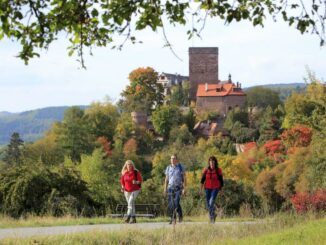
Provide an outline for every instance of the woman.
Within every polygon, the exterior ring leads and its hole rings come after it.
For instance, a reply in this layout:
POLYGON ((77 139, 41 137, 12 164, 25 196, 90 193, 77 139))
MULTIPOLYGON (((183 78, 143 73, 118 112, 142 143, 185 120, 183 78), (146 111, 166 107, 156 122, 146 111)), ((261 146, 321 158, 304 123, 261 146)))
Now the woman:
POLYGON ((142 177, 140 173, 135 167, 134 163, 130 160, 127 160, 124 165, 121 172, 122 175, 120 180, 122 191, 123 191, 128 204, 127 218, 125 219, 125 223, 136 223, 135 206, 135 200, 138 195, 140 191, 142 181, 142 177))
POLYGON ((221 168, 218 167, 218 163, 217 159, 213 156, 210 156, 208 162, 208 167, 204 169, 201 180, 201 186, 200 193, 202 193, 203 188, 205 188, 206 196, 207 207, 209 212, 209 215, 210 223, 214 223, 216 218, 215 207, 215 200, 219 191, 223 186, 223 179, 222 172, 221 168))

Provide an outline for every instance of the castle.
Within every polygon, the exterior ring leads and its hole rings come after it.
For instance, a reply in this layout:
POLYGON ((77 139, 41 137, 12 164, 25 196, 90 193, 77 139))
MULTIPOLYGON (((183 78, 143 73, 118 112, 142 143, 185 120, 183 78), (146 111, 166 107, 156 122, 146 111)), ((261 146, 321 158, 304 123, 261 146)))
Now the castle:
POLYGON ((189 77, 183 76, 176 74, 176 75, 165 73, 161 73, 159 76, 158 82, 162 84, 165 89, 165 95, 171 85, 181 84, 182 81, 189 80, 190 84, 190 91, 189 96, 192 101, 196 102, 196 110, 198 113, 205 112, 216 112, 224 116, 231 110, 236 107, 243 107, 245 103, 246 97, 245 93, 243 91, 239 82, 235 84, 232 81, 230 74, 227 81, 220 81, 219 76, 218 47, 189 47, 189 77))

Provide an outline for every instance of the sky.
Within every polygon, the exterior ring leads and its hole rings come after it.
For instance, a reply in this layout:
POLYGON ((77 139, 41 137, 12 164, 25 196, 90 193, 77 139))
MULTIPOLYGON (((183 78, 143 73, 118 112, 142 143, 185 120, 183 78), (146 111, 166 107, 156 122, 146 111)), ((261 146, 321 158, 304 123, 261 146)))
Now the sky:
POLYGON ((178 27, 166 26, 166 34, 175 52, 181 59, 176 58, 172 52, 164 46, 164 40, 162 31, 153 32, 148 30, 136 33, 136 37, 144 43, 140 44, 126 44, 121 51, 108 48, 94 48, 92 56, 86 55, 85 60, 87 69, 81 69, 76 56, 69 57, 66 49, 69 44, 66 39, 62 37, 50 46, 49 50, 40 52, 41 57, 33 59, 26 66, 22 60, 15 57, 20 50, 20 44, 7 40, 0 40, 0 111, 19 112, 52 106, 87 105, 96 101, 103 101, 107 96, 114 102, 118 100, 121 92, 128 83, 128 74, 133 70, 139 67, 152 67, 158 72, 177 73, 183 75, 188 75, 188 47, 219 47, 219 79, 226 80, 231 73, 233 82, 241 82, 243 87, 267 84, 304 82, 307 67, 314 72, 319 79, 326 80, 326 47, 319 47, 319 37, 309 34, 302 35, 295 29, 282 22, 267 21, 264 28, 260 27, 254 27, 249 23, 245 22, 233 23, 226 25, 221 21, 215 19, 207 22, 200 38, 196 38, 189 40, 186 33, 188 27, 178 27))

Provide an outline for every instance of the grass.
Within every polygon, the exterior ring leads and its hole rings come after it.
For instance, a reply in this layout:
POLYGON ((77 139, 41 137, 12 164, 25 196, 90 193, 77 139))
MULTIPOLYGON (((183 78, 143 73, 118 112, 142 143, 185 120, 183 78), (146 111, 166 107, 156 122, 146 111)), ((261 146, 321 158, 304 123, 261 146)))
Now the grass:
POLYGON ((53 236, 36 237, 23 239, 5 239, 0 242, 3 244, 77 244, 172 244, 194 244, 198 245, 205 244, 228 244, 232 245, 253 244, 309 244, 326 244, 326 218, 318 219, 311 216, 281 215, 267 218, 263 220, 265 222, 258 222, 254 224, 239 224, 211 225, 207 224, 195 225, 177 225, 174 231, 171 226, 162 228, 155 230, 139 229, 131 227, 122 231, 95 231, 82 233, 53 236))
MULTIPOLYGON (((0 216, 0 228, 6 228, 29 227, 39 227, 58 226, 81 225, 104 224, 115 224, 122 223, 122 218, 100 217, 94 217, 90 218, 80 217, 66 216, 62 217, 44 216, 40 217, 36 216, 28 216, 24 218, 15 219, 7 216, 0 216)), ((154 222, 167 222, 168 218, 166 217, 158 217, 154 219, 146 218, 137 218, 137 221, 141 223, 154 222)), ((202 215, 204 216, 186 217, 183 221, 190 222, 207 221, 207 216, 202 215)), ((255 220, 250 218, 225 218, 218 221, 244 221, 255 220)))

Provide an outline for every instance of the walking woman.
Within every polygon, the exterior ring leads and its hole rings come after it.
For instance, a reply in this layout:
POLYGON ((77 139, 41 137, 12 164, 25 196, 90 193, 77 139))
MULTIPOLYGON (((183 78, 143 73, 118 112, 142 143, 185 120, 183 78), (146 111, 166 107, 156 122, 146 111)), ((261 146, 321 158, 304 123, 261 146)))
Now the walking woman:
POLYGON ((221 168, 218 167, 218 162, 216 158, 217 157, 211 156, 208 160, 208 167, 204 169, 201 180, 201 186, 200 193, 202 193, 202 191, 205 187, 206 197, 207 206, 209 213, 209 217, 210 223, 215 223, 216 216, 217 216, 215 212, 215 200, 217 196, 218 193, 223 186, 224 185, 222 172, 221 168))
POLYGON ((135 200, 138 195, 140 191, 142 181, 142 177, 140 173, 135 167, 134 163, 130 160, 127 160, 124 165, 121 172, 122 175, 120 181, 122 190, 124 193, 128 205, 127 218, 125 219, 125 223, 136 223, 135 204, 135 200))

